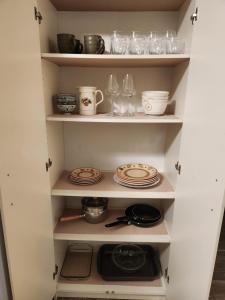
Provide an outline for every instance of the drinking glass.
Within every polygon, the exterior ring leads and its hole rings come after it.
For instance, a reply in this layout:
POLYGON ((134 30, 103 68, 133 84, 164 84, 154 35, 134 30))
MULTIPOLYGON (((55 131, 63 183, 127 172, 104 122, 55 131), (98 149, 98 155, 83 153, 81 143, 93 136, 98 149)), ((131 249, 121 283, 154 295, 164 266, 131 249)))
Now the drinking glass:
POLYGON ((176 31, 174 30, 167 30, 165 34, 165 38, 168 39, 172 39, 176 37, 177 35, 176 31))
POLYGON ((121 110, 120 103, 118 96, 119 96, 120 92, 119 84, 118 83, 116 74, 109 74, 108 76, 106 89, 105 92, 109 97, 111 109, 111 114, 114 115, 120 115, 121 110))
POLYGON ((128 54, 129 50, 130 37, 127 33, 119 31, 113 31, 113 34, 111 40, 111 47, 112 54, 128 54))
POLYGON ((106 90, 105 90, 107 95, 113 95, 111 94, 115 95, 119 93, 119 85, 118 83, 116 74, 112 74, 114 73, 110 74, 109 73, 107 80, 107 85, 106 90))
POLYGON ((133 76, 130 74, 126 74, 124 77, 123 82, 122 95, 123 99, 122 110, 122 114, 127 114, 130 116, 134 116, 136 112, 136 105, 134 96, 136 95, 136 91, 135 87, 134 80, 133 76))
POLYGON ((157 32, 151 32, 149 37, 150 41, 150 45, 149 50, 150 54, 158 54, 156 55, 165 54, 166 52, 166 41, 164 37, 163 37, 161 33, 157 32))
POLYGON ((130 40, 130 54, 138 54, 136 55, 146 54, 148 53, 149 39, 147 34, 145 33, 140 32, 136 31, 132 31, 132 32, 130 40))
POLYGON ((167 53, 170 54, 181 54, 185 53, 185 40, 183 39, 176 38, 172 38, 167 44, 167 53))

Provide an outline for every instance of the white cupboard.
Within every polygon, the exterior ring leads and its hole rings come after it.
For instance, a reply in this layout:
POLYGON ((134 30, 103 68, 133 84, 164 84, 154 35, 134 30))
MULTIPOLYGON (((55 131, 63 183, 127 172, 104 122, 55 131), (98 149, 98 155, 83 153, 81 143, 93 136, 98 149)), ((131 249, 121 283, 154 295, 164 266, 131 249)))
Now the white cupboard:
MULTIPOLYGON (((55 297, 81 297, 118 299, 179 300, 208 300, 224 208, 225 180, 224 176, 225 128, 224 120, 223 81, 225 42, 219 35, 225 24, 224 12, 225 5, 221 0, 212 1, 158 0, 121 1, 85 0, 52 0, 24 1, 17 2, 10 0, 0 2, 1 41, 1 140, 0 173, 1 207, 12 291, 15 300, 45 300, 55 297), (67 246, 73 242, 89 242, 97 250, 100 244, 108 242, 132 242, 153 244, 160 253, 162 268, 162 278, 151 282, 104 282, 97 273, 94 261, 91 276, 87 281, 69 282, 58 278, 67 246), (145 89, 169 90, 174 101, 167 115, 159 117, 147 117, 142 114, 132 117, 112 117, 108 115, 99 115, 91 117, 54 115, 52 107, 52 96, 60 92, 76 92, 76 87, 83 85, 92 85, 104 90, 106 75, 114 71, 120 79, 127 72, 134 74, 138 94, 145 89), (168 29, 177 30, 178 36, 186 39, 186 53, 177 55, 87 55, 83 54, 65 55, 56 53, 56 34, 62 32, 74 33, 80 40, 85 33, 109 34, 115 29, 164 31, 168 29), (125 227, 117 232, 110 233, 99 224, 94 226, 85 223, 57 224, 58 218, 64 209, 77 209, 80 204, 80 198, 85 196, 110 197, 110 217, 130 204, 141 202, 152 204, 164 211, 164 221, 155 227, 144 230, 139 228, 125 227), (119 164, 139 161, 152 164, 164 175, 160 186, 145 190, 131 190, 120 186, 113 182, 113 172, 119 164), (79 166, 92 166, 104 170, 104 180, 95 186, 77 187, 67 182, 68 171, 79 166), (34 18, 34 6, 42 14, 41 24, 34 18)), ((101 113, 108 111, 109 104, 106 98, 100 109, 101 113)), ((137 96, 137 107, 142 104, 137 96)))

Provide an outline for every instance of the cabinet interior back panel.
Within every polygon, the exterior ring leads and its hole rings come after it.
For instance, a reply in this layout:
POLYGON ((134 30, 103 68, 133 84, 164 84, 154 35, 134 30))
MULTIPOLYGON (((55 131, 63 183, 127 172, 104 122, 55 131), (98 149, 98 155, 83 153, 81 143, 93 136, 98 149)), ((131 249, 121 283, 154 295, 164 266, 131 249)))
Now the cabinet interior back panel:
POLYGON ((138 162, 147 163, 153 165, 162 171, 164 167, 164 152, 165 142, 166 126, 131 125, 109 124, 70 124, 72 123, 64 125, 65 149, 65 153, 66 169, 70 170, 74 168, 83 166, 100 168, 103 170, 114 170, 119 165, 125 163, 138 162))
MULTIPOLYGON (((172 86, 173 74, 173 68, 126 68, 81 68, 65 67, 60 69, 60 92, 74 93, 77 94, 77 87, 82 86, 95 86, 100 89, 104 92, 106 88, 107 75, 114 72, 117 76, 118 82, 121 88, 123 76, 127 73, 131 73, 134 77, 135 83, 135 87, 137 92, 136 99, 137 106, 140 111, 141 109, 141 92, 144 90, 166 90, 170 91, 172 86)), ((108 112, 110 108, 110 104, 109 100, 106 96, 104 102, 98 106, 98 112, 108 112)))
POLYGON ((82 38, 83 34, 88 33, 96 33, 103 34, 112 33, 113 30, 143 30, 148 31, 155 30, 164 31, 168 29, 177 30, 178 12, 58 12, 59 22, 58 31, 62 33, 71 33, 75 34, 77 38, 82 38))

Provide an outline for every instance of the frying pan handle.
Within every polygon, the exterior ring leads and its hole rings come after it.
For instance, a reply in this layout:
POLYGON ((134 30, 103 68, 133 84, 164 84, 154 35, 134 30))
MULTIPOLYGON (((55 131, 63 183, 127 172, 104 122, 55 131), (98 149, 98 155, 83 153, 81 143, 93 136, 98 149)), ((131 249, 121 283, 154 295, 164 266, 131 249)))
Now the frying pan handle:
POLYGON ((64 216, 60 217, 59 221, 61 222, 65 222, 69 221, 78 220, 86 216, 84 215, 86 214, 83 214, 79 215, 74 215, 68 216, 62 217, 64 216))
POLYGON ((118 220, 112 223, 107 224, 104 226, 108 228, 123 224, 127 224, 128 222, 124 220, 118 220))

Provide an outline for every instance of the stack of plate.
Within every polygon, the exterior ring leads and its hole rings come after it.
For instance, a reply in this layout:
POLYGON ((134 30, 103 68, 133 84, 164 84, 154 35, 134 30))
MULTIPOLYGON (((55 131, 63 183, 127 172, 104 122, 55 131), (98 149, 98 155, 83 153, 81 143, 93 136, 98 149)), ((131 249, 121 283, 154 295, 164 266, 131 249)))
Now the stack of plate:
POLYGON ((70 173, 69 178, 72 183, 78 185, 91 185, 96 183, 100 181, 103 177, 102 173, 100 170, 93 168, 76 168, 70 173))
POLYGON ((119 184, 126 187, 134 188, 139 189, 148 188, 152 187, 156 185, 160 182, 160 175, 157 170, 153 167, 149 165, 145 164, 126 164, 118 167, 114 176, 114 180, 119 184))

